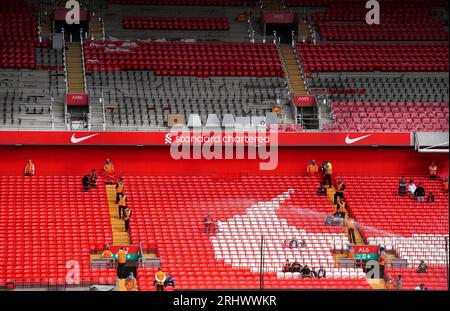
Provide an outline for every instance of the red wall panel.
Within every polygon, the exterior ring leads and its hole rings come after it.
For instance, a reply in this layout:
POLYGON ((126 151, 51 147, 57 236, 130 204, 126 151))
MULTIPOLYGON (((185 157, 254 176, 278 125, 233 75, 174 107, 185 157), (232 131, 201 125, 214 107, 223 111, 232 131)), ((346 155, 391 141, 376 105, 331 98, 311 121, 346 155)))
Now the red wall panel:
POLYGON ((108 147, 76 146, 60 147, 24 146, 20 147, 8 146, 1 146, 0 151, 0 175, 16 175, 21 174, 26 161, 31 158, 35 162, 37 174, 44 175, 81 175, 93 168, 101 169, 105 159, 110 157, 117 169, 131 175, 172 174, 209 174, 214 173, 258 172, 265 174, 303 173, 308 162, 313 159, 321 163, 325 158, 333 163, 335 173, 362 175, 405 174, 417 174, 426 173, 430 161, 436 161, 441 172, 448 172, 449 167, 447 154, 418 153, 411 148, 317 148, 285 147, 280 149, 277 169, 273 171, 259 171, 259 160, 172 160, 168 147, 108 147))

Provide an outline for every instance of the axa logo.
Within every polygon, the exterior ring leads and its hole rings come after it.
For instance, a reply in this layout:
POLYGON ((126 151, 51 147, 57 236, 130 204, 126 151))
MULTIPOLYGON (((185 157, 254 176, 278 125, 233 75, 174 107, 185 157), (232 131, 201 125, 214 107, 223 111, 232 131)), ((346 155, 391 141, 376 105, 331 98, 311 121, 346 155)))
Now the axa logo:
POLYGON ((89 139, 93 137, 98 135, 98 133, 96 134, 94 134, 82 137, 77 138, 75 134, 72 135, 71 139, 71 143, 76 144, 77 144, 81 142, 89 139))
POLYGON ((350 138, 350 135, 348 134, 345 139, 345 143, 348 144, 353 144, 366 138, 372 135, 372 134, 365 135, 360 137, 354 138, 350 138))
POLYGON ((80 4, 78 1, 74 0, 70 0, 66 2, 65 8, 68 9, 65 20, 68 25, 76 24, 80 24, 80 4))
POLYGON ((167 133, 165 136, 165 144, 172 144, 173 140, 172 134, 171 133, 167 133))

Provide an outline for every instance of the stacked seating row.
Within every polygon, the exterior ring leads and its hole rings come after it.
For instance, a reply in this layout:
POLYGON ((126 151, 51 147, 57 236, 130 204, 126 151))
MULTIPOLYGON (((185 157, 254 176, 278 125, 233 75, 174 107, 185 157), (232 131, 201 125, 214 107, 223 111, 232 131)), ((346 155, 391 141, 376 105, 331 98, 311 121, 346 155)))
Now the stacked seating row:
POLYGON ((134 29, 157 30, 170 30, 215 31, 228 31, 230 27, 227 17, 216 18, 200 17, 143 17, 127 16, 123 18, 123 27, 126 29, 134 29))

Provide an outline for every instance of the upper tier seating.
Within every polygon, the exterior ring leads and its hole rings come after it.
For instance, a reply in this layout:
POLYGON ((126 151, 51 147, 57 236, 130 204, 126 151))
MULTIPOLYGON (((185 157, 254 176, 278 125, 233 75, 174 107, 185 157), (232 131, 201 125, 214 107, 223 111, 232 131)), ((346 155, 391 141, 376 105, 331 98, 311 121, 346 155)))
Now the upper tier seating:
POLYGON ((97 190, 88 192, 82 192, 81 182, 81 176, 36 176, 32 177, 14 176, 0 176, 0 186, 4 198, 3 211, 0 215, 0 286, 4 286, 5 282, 14 281, 18 284, 31 284, 36 285, 43 284, 64 285, 67 273, 66 262, 72 260, 78 261, 80 265, 81 281, 87 285, 100 282, 100 277, 104 283, 114 284, 115 270, 91 270, 90 259, 90 251, 102 251, 106 243, 112 244, 112 234, 104 184, 100 184, 97 190))
POLYGON ((260 0, 107 0, 108 4, 133 5, 166 5, 189 6, 247 6, 255 6, 260 0))
POLYGON ((340 131, 370 131, 397 132, 414 131, 445 132, 449 130, 449 112, 448 103, 441 102, 437 103, 415 103, 411 102, 405 103, 388 102, 376 103, 368 103, 358 102, 354 103, 340 102, 332 102, 332 113, 336 122, 331 127, 327 125, 323 127, 323 130, 340 131))
POLYGON ((424 72, 437 71, 449 71, 448 59, 449 55, 448 43, 406 44, 366 44, 344 43, 324 43, 320 44, 304 43, 298 43, 297 47, 305 73, 313 72, 340 71, 409 71, 420 71, 424 72))
POLYGON ((16 68, 21 69, 23 68, 34 69, 36 63, 35 48, 37 45, 37 17, 33 15, 33 10, 24 0, 17 1, 0 1, 0 68, 16 68))
MULTIPOLYGON (((156 244, 158 254, 161 258, 164 271, 173 273, 177 283, 177 289, 214 288, 258 288, 258 275, 257 271, 259 234, 265 234, 270 256, 266 258, 265 287, 270 288, 320 288, 369 288, 364 275, 354 269, 336 269, 330 257, 330 250, 343 248, 348 242, 340 227, 326 226, 323 219, 333 211, 328 198, 314 195, 317 185, 314 178, 298 176, 243 176, 238 180, 217 180, 209 176, 126 176, 130 203, 134 208, 134 216, 131 221, 131 243, 141 242, 144 250, 156 244), (330 278, 326 280, 303 280, 292 274, 284 275, 281 271, 281 264, 286 258, 297 259, 317 268, 321 263, 330 273, 330 278), (220 219, 223 223, 223 233, 208 235, 204 233, 203 219, 209 211, 214 219, 220 219), (305 249, 283 250, 281 244, 284 239, 305 238, 307 245, 305 249), (166 227, 159 224, 163 218, 170 226, 166 227), (201 275, 207 282, 197 282, 201 275), (246 255, 238 258, 238 252, 246 255), (236 279, 236 273, 240 273, 241 277, 236 279)), ((146 282, 140 277, 140 286, 144 289, 152 289, 152 273, 148 272, 149 278, 146 282)))
POLYGON ((230 28, 227 17, 218 18, 196 17, 142 17, 128 16, 123 18, 123 27, 126 29, 150 29, 173 30, 187 30, 200 31, 205 30, 226 31, 230 28))
MULTIPOLYGON (((105 71, 101 72, 92 72, 88 77, 87 82, 92 102, 96 103, 103 94, 106 111, 106 118, 108 129, 118 127, 127 127, 160 128, 166 126, 168 114, 183 114, 186 121, 192 112, 200 115, 204 124, 209 114, 216 114, 220 119, 225 114, 229 113, 235 116, 264 116, 266 112, 271 110, 272 105, 276 104, 277 94, 283 103, 287 102, 287 92, 284 86, 284 80, 280 78, 232 77, 219 77, 207 79, 192 77, 180 77, 156 76, 151 72, 138 72, 131 71, 123 72, 105 71)), ((100 121, 102 114, 93 104, 92 117, 98 116, 100 121)), ((291 121, 292 117, 289 109, 285 109, 291 121)))
POLYGON ((357 23, 351 22, 320 22, 316 23, 321 38, 334 41, 348 40, 351 41, 428 41, 439 40, 446 41, 448 38, 448 33, 444 31, 444 21, 419 21, 421 20, 406 24, 401 22, 391 23, 383 23, 375 27, 364 22, 357 23))
POLYGON ((237 76, 282 77, 282 69, 276 47, 272 44, 230 43, 192 43, 180 42, 176 43, 162 42, 151 42, 139 41, 135 42, 111 41, 87 41, 84 45, 87 71, 112 70, 146 70, 153 71, 158 75, 183 76, 198 76, 202 77, 217 76, 237 76))
MULTIPOLYGON (((332 7, 338 8, 344 6, 352 6, 362 2, 359 0, 344 0, 346 1, 338 0, 284 0, 285 5, 291 7, 297 7, 295 6, 304 7, 332 7)), ((386 0, 383 2, 387 5, 395 7, 397 6, 409 4, 409 7, 418 6, 425 6, 429 5, 438 6, 444 6, 448 3, 444 0, 386 0)))
POLYGON ((8 128, 15 129, 19 126, 30 129, 51 129, 52 123, 52 114, 54 119, 54 125, 59 127, 65 129, 64 118, 64 110, 65 90, 64 77, 61 71, 47 70, 26 70, 0 69, 0 124, 4 129, 8 128))
POLYGON ((310 73, 306 78, 307 86, 311 89, 320 89, 326 92, 332 101, 341 101, 356 102, 360 101, 369 102, 449 102, 449 78, 448 73, 379 73, 375 74, 371 73, 310 73))

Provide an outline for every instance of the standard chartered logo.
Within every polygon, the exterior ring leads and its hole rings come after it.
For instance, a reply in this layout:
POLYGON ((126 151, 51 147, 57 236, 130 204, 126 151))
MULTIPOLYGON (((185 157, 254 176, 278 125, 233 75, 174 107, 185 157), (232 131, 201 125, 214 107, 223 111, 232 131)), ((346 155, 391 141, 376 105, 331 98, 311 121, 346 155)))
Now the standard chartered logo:
POLYGON ((191 159, 220 160, 242 159, 259 160, 259 170, 275 170, 278 164, 278 133, 276 129, 268 131, 239 131, 205 130, 195 130, 191 131, 175 127, 173 127, 170 132, 165 135, 165 144, 170 144, 170 153, 172 158, 176 160, 182 159, 187 160, 191 159))

